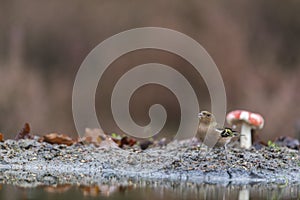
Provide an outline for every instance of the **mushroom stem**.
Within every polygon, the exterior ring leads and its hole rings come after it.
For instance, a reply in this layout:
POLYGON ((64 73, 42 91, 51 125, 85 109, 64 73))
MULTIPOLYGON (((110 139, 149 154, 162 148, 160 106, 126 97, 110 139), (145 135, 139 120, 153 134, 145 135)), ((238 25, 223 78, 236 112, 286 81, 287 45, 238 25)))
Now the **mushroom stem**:
POLYGON ((248 149, 252 146, 251 141, 252 143, 251 134, 251 126, 247 124, 242 124, 241 128, 241 132, 240 143, 242 148, 248 149))

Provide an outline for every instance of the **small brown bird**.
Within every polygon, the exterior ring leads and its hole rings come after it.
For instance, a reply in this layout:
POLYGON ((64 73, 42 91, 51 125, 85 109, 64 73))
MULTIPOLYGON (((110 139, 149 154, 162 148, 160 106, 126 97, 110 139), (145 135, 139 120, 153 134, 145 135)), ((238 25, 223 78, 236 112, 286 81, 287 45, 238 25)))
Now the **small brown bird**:
POLYGON ((209 147, 218 147, 216 148, 222 147, 227 148, 227 144, 231 142, 232 139, 237 137, 238 133, 234 131, 233 131, 229 128, 218 128, 217 125, 214 115, 207 111, 202 111, 198 114, 199 120, 198 131, 196 137, 203 143, 209 147))
POLYGON ((202 111, 198 114, 199 122, 197 134, 197 138, 201 141, 203 142, 207 133, 215 129, 217 126, 217 124, 214 115, 207 111, 202 111))

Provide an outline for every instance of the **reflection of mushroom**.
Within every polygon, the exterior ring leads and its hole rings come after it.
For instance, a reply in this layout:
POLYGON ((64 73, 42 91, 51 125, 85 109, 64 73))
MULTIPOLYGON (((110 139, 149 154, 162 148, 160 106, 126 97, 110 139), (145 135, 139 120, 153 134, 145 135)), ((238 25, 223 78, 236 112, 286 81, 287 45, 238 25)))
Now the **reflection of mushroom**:
POLYGON ((246 188, 246 187, 242 187, 244 188, 240 190, 239 193, 238 199, 241 200, 249 200, 250 194, 249 189, 246 188))
POLYGON ((258 129, 262 129, 264 124, 264 120, 262 116, 260 114, 248 112, 248 111, 241 110, 237 110, 229 113, 226 118, 227 122, 231 125, 236 125, 241 124, 241 134, 240 143, 242 148, 246 148, 246 149, 250 148, 252 144, 251 131, 252 130, 258 129))

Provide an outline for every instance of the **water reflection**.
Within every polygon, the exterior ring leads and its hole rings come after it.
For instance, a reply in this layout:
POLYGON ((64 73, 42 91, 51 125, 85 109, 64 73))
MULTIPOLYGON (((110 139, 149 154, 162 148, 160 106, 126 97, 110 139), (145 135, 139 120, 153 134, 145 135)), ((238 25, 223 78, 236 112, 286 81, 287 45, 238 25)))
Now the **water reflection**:
POLYGON ((249 189, 245 187, 246 188, 241 189, 239 192, 239 194, 238 199, 241 200, 249 200, 250 194, 250 190, 249 189))
POLYGON ((4 184, 0 186, 0 199, 21 199, 25 200, 34 199, 44 199, 48 200, 53 199, 88 199, 101 198, 117 200, 120 199, 195 199, 222 199, 220 200, 231 199, 245 200, 254 199, 300 199, 300 185, 296 185, 285 187, 274 185, 254 185, 240 186, 228 185, 192 184, 177 184, 171 183, 167 185, 156 185, 144 183, 142 184, 118 185, 111 185, 99 184, 87 186, 88 185, 80 185, 76 186, 72 185, 64 185, 42 186, 31 188, 27 188, 4 184))

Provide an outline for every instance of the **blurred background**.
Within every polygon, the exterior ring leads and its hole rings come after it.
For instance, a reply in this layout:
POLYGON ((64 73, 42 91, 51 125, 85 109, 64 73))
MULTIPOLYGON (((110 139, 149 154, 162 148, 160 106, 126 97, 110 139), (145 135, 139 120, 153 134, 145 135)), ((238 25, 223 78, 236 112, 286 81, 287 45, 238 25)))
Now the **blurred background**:
MULTIPOLYGON (((0 0, 0 132, 4 133, 5 138, 13 138, 26 121, 31 124, 33 133, 41 135, 50 132, 58 132, 76 136, 75 128, 72 116, 72 90, 74 79, 82 61, 93 48, 105 39, 126 29, 148 26, 164 27, 179 31, 198 41, 209 53, 219 68, 225 84, 227 95, 228 111, 236 109, 245 109, 262 114, 266 121, 261 137, 266 141, 280 135, 299 136, 300 122, 300 94, 299 90, 300 84, 300 2, 293 0, 284 1, 280 0, 252 1, 241 0, 229 1, 181 1, 177 0, 159 1, 114 1, 110 0, 94 1, 69 0, 63 1, 32 1, 0 0)), ((113 63, 97 90, 96 105, 99 119, 105 124, 104 130, 109 133, 119 132, 111 118, 109 99, 113 83, 125 72, 133 66, 144 63, 157 62, 172 66, 190 77, 191 84, 200 91, 197 94, 201 109, 210 109, 210 99, 204 81, 196 75, 187 62, 170 53, 154 50, 144 50, 130 53, 121 57, 113 63)), ((158 86, 144 87, 148 92, 137 91, 132 100, 132 116, 140 124, 146 123, 147 108, 154 102, 165 104, 169 115, 168 127, 173 127, 178 117, 178 103, 172 94, 164 88, 158 86)))

